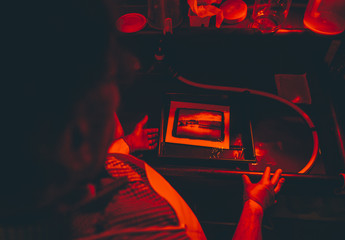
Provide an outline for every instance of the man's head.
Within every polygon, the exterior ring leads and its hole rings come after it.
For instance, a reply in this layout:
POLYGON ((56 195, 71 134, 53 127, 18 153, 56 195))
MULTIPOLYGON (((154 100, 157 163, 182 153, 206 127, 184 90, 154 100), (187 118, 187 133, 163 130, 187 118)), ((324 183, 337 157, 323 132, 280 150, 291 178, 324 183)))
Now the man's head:
POLYGON ((0 201, 2 207, 10 211, 14 208, 24 210, 47 204, 68 191, 87 178, 93 177, 102 166, 108 142, 112 134, 112 117, 119 101, 118 92, 114 79, 120 70, 119 51, 116 47, 109 11, 100 0, 62 0, 50 1, 26 2, 14 9, 16 14, 11 20, 12 26, 12 41, 8 45, 8 72, 4 89, 6 102, 3 111, 2 135, 6 142, 2 150, 1 186, 4 194, 0 201))

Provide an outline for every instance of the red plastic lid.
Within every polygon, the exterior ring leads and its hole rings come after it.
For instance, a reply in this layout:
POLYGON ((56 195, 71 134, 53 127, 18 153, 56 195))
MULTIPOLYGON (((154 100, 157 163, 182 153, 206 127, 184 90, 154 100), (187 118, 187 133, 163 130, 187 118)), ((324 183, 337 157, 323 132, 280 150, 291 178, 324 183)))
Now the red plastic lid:
POLYGON ((127 33, 131 33, 136 32, 142 30, 145 26, 147 22, 146 18, 142 14, 136 13, 129 13, 120 17, 116 22, 117 29, 121 32, 127 33))
POLYGON ((240 0, 226 0, 220 7, 220 9, 223 10, 224 20, 225 23, 233 24, 236 23, 243 21, 246 18, 247 14, 247 5, 244 1, 240 0))

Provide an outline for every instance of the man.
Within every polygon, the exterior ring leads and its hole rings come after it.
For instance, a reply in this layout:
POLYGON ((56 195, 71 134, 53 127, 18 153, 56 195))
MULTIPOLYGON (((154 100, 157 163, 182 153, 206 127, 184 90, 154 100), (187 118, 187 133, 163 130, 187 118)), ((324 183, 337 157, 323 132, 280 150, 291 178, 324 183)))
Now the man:
MULTIPOLYGON (((148 239, 152 238, 177 239, 205 239, 205 235, 192 211, 174 189, 156 172, 145 163, 128 154, 113 153, 106 157, 108 150, 113 138, 114 127, 114 114, 119 104, 119 92, 114 79, 120 81, 129 70, 125 61, 125 56, 116 44, 112 30, 112 23, 107 16, 110 8, 95 0, 52 1, 16 3, 15 12, 10 20, 13 40, 8 46, 6 81, 3 86, 4 92, 2 127, 2 137, 6 140, 2 148, 0 223, 0 238, 9 239, 67 239, 71 238, 94 239, 148 239), (101 174, 106 158, 106 168, 112 179, 101 174)), ((235 235, 236 239, 256 239, 260 237, 261 222, 264 209, 273 203, 275 194, 281 188, 280 169, 270 181, 270 172, 268 168, 259 184, 252 184, 248 178, 244 176, 246 198, 243 213, 235 235)))
POLYGON ((113 114, 119 101, 117 88, 114 81, 114 75, 121 75, 122 63, 112 56, 112 51, 117 53, 117 49, 110 49, 112 25, 107 16, 108 11, 100 1, 63 1, 16 1, 7 11, 12 13, 8 18, 9 31, 3 35, 11 38, 6 44, 5 59, 7 63, 4 67, 5 75, 2 87, 3 91, 1 130, 3 139, 2 150, 0 214, 3 238, 19 238, 23 236, 29 239, 65 239, 69 234, 65 213, 61 215, 60 204, 82 185, 95 178, 103 167, 106 154, 113 128, 113 114), (117 66, 115 72, 110 66, 117 66))

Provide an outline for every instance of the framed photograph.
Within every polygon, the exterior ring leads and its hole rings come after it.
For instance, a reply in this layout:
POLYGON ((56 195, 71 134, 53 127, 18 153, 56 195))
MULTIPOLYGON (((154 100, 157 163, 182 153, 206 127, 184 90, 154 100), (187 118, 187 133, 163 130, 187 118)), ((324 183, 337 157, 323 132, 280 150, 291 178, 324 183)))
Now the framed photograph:
POLYGON ((159 160, 169 164, 175 164, 205 166, 220 166, 243 169, 248 167, 247 163, 256 161, 254 153, 251 127, 251 123, 246 114, 243 114, 243 109, 246 109, 238 98, 232 99, 227 96, 213 95, 204 95, 171 93, 164 96, 161 114, 161 123, 158 150, 158 154, 159 160))
POLYGON ((230 107, 228 106, 186 102, 172 101, 170 107, 168 118, 166 135, 165 138, 165 142, 169 143, 207 147, 225 149, 229 149, 230 143, 230 107))

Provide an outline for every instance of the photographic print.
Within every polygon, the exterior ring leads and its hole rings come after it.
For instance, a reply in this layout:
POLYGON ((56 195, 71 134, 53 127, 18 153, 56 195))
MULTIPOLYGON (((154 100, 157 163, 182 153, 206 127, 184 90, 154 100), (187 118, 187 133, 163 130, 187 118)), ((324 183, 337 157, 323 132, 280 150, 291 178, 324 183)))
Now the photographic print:
POLYGON ((228 106, 214 105, 195 103, 181 102, 172 101, 170 107, 166 137, 165 141, 172 143, 191 145, 209 147, 227 149, 229 149, 229 137, 230 109, 228 106))
POLYGON ((174 122, 173 135, 175 137, 181 138, 200 139, 220 142, 224 140, 224 116, 223 112, 217 111, 213 111, 200 109, 196 109, 178 108, 176 110, 174 122))

